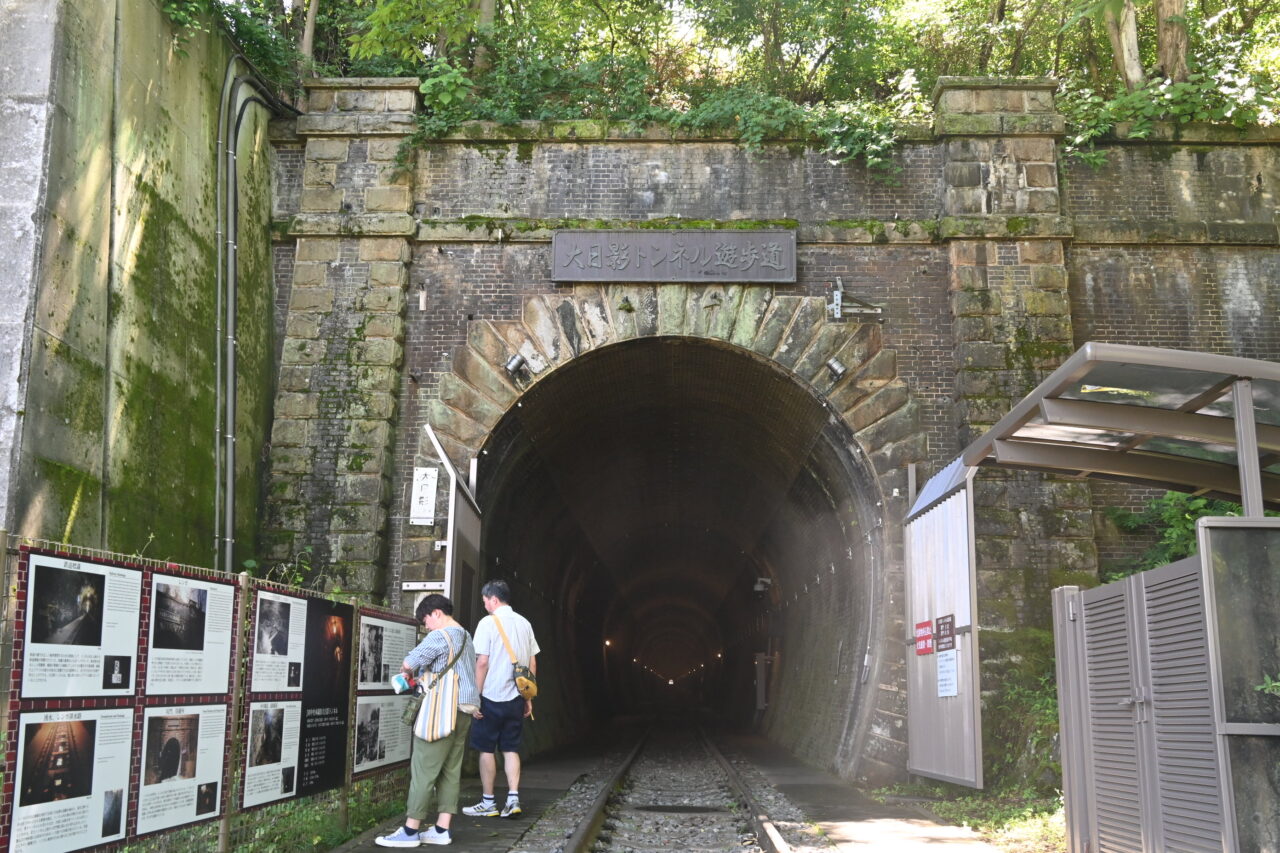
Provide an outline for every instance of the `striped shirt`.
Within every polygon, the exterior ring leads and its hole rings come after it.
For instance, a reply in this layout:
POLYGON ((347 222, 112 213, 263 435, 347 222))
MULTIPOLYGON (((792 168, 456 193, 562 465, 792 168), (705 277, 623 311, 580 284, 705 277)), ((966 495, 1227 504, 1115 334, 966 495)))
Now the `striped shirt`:
MULTIPOLYGON (((479 705, 479 696, 475 682, 476 663, 474 646, 466 630, 459 626, 432 631, 405 657, 404 665, 412 669, 420 681, 424 672, 436 673, 445 670, 451 659, 449 641, 453 642, 453 653, 457 653, 460 646, 465 642, 465 646, 452 671, 459 675, 458 704, 463 705, 479 705), (449 636, 447 641, 445 636, 446 630, 449 636)), ((423 686, 431 682, 429 676, 423 686)))

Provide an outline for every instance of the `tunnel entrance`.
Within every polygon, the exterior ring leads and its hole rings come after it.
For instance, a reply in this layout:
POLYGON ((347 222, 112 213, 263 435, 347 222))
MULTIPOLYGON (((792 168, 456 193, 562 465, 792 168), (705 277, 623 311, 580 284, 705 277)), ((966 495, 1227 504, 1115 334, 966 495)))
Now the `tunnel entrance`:
POLYGON ((540 681, 552 684, 563 713, 598 721, 639 711, 700 709, 733 726, 762 722, 765 732, 786 745, 807 745, 830 760, 858 752, 871 713, 866 668, 883 627, 882 502, 875 472, 845 421, 826 398, 773 361, 722 341, 687 337, 648 337, 604 346, 570 359, 523 392, 490 432, 479 457, 477 495, 485 519, 482 546, 485 575, 510 579, 521 609, 531 617, 543 648, 540 681), (757 675, 767 677, 770 705, 763 717, 757 714, 757 675))

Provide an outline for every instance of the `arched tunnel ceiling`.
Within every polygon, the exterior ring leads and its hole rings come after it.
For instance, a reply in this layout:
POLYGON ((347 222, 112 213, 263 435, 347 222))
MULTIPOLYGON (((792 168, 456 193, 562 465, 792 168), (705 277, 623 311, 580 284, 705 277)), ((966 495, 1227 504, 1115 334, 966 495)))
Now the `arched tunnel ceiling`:
POLYGON ((771 364, 721 343, 683 338, 658 338, 626 342, 590 352, 567 363, 526 392, 492 432, 481 460, 478 496, 486 512, 486 540, 490 554, 509 555, 527 571, 545 560, 538 583, 544 589, 578 588, 580 595, 600 596, 586 607, 598 612, 601 632, 635 632, 630 648, 687 648, 690 659, 712 653, 722 644, 720 611, 736 592, 740 601, 755 576, 766 571, 756 551, 833 416, 803 385, 771 364), (551 576, 555 572, 594 572, 599 576, 583 582, 551 576))

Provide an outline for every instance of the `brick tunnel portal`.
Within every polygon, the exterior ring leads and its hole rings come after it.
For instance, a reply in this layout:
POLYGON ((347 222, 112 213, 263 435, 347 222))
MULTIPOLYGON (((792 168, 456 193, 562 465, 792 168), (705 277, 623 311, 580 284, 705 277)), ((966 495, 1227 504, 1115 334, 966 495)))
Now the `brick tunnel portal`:
POLYGON ((658 337, 623 342, 577 356, 527 390, 492 431, 480 457, 477 493, 485 519, 482 552, 488 576, 501 575, 545 595, 548 603, 534 628, 553 645, 560 690, 599 719, 649 708, 704 708, 730 724, 745 725, 756 715, 757 654, 771 654, 766 682, 774 700, 763 720, 766 732, 787 743, 798 707, 816 709, 826 720, 829 753, 857 754, 872 713, 867 666, 882 624, 882 506, 875 477, 846 425, 821 397, 776 364, 723 342, 679 337, 658 337))

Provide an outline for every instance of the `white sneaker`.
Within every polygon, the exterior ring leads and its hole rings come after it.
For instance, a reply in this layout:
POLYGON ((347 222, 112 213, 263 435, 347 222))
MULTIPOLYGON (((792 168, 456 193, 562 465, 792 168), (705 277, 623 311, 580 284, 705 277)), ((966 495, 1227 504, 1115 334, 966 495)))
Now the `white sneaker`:
POLYGON ((405 828, 402 825, 395 833, 385 836, 380 836, 375 839, 375 844, 384 847, 389 847, 406 848, 419 846, 420 841, 418 833, 409 834, 405 832, 405 828))
POLYGON ((451 833, 447 830, 440 830, 434 825, 418 834, 419 841, 423 844, 430 845, 448 845, 452 843, 451 833))
POLYGON ((496 816, 500 813, 495 801, 486 802, 483 800, 474 805, 463 807, 462 810, 463 814, 470 816, 491 817, 496 816))

